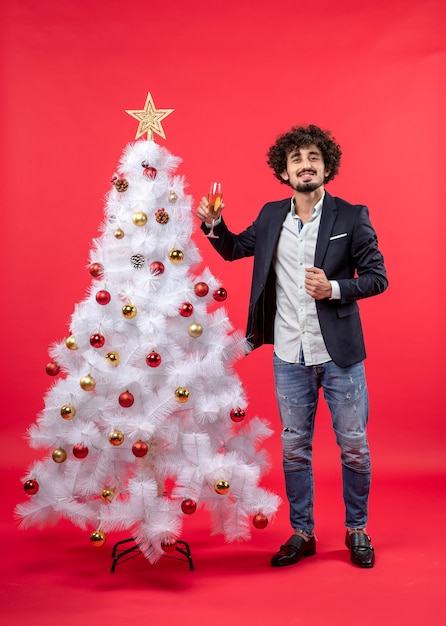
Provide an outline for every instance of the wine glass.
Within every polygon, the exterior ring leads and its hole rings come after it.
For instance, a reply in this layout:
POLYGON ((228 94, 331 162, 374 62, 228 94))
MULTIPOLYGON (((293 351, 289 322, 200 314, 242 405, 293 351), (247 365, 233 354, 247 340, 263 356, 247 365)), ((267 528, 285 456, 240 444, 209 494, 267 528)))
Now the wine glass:
POLYGON ((217 218, 219 214, 218 212, 220 207, 222 203, 222 184, 217 182, 211 182, 210 189, 208 195, 208 201, 209 211, 212 218, 211 228, 209 232, 206 236, 209 238, 218 238, 218 236, 214 234, 214 223, 217 218))

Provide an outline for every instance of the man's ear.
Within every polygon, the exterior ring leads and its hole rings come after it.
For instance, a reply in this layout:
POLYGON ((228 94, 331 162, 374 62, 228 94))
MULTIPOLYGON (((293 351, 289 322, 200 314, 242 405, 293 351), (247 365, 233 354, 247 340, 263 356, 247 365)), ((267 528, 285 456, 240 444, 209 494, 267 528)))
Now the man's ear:
POLYGON ((289 180, 289 176, 286 170, 280 174, 281 177, 284 181, 288 181, 289 180))

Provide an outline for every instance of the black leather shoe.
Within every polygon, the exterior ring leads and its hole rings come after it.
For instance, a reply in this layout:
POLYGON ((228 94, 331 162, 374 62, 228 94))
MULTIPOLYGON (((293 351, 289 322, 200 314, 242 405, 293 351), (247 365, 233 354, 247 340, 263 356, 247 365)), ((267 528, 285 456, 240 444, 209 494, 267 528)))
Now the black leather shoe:
POLYGON ((299 535, 293 534, 274 556, 271 558, 271 564, 276 567, 284 566, 294 564, 298 562, 302 556, 311 556, 316 554, 316 550, 315 537, 313 536, 307 541, 299 535))
POLYGON ((350 534, 347 529, 345 542, 347 547, 350 551, 351 555, 351 562, 357 566, 363 568, 371 568, 374 566, 375 560, 374 548, 372 547, 370 537, 363 532, 354 532, 350 534))

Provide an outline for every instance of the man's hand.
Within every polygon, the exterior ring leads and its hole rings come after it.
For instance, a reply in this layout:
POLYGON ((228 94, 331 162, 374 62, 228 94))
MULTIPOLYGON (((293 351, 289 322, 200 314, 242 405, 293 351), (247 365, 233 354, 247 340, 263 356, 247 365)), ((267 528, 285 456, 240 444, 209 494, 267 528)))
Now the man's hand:
POLYGON ((323 270, 312 266, 311 268, 306 268, 305 287, 307 294, 316 300, 319 300, 332 297, 332 287, 323 270))
POLYGON ((209 212, 209 205, 207 197, 203 197, 200 202, 197 208, 196 213, 197 218, 201 221, 205 222, 210 225, 212 224, 212 221, 218 219, 224 207, 223 202, 220 206, 217 212, 213 213, 209 212))

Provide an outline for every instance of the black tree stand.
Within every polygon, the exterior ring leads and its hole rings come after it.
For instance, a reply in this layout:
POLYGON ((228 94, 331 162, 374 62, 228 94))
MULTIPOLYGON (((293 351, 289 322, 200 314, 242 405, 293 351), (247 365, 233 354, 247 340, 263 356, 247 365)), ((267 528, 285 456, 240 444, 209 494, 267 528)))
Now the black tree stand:
MULTIPOLYGON (((113 562, 111 569, 111 573, 115 572, 116 567, 120 562, 124 562, 141 554, 140 545, 135 538, 130 538, 117 542, 113 548, 112 554, 113 562), (132 542, 135 544, 129 548, 124 548, 123 545, 132 542)), ((194 570, 190 548, 186 542, 177 540, 177 545, 175 551, 182 555, 182 557, 177 557, 167 553, 163 556, 177 560, 188 560, 190 571, 194 570)))

